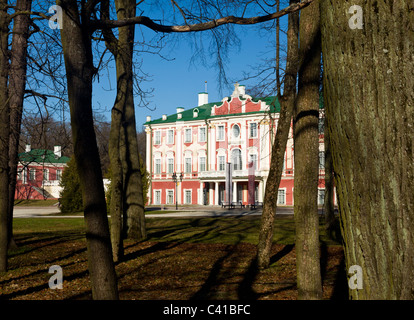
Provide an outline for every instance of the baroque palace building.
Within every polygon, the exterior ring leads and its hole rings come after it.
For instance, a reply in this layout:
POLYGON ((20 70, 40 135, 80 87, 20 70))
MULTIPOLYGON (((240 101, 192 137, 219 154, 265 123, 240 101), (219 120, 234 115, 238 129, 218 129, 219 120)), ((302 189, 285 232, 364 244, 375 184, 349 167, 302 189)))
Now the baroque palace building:
MULTIPOLYGON (((226 190, 226 172, 228 162, 231 169, 231 202, 249 204, 249 194, 259 203, 263 201, 266 182, 269 171, 271 150, 278 122, 280 107, 276 97, 253 98, 245 93, 245 86, 236 83, 234 93, 218 102, 209 103, 207 92, 198 93, 198 106, 187 110, 179 107, 173 115, 164 115, 159 119, 153 120, 148 116, 145 124, 146 132, 146 165, 151 178, 148 195, 149 205, 187 204, 220 205, 227 199, 226 190), (252 180, 252 167, 254 171, 252 180)), ((283 173, 279 188, 278 199, 279 205, 293 205, 294 172, 292 127, 291 128, 285 154, 283 173)), ((320 166, 318 203, 323 205, 324 195, 324 153, 323 134, 320 134, 320 166)))

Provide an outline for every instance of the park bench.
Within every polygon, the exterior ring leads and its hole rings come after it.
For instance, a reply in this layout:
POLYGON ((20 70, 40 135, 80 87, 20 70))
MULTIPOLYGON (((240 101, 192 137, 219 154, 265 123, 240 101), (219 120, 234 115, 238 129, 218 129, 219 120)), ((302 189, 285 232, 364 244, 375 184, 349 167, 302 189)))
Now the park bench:
POLYGON ((222 208, 227 208, 225 207, 232 209, 234 208, 234 204, 231 202, 222 202, 221 204, 222 208))
POLYGON ((263 207, 263 203, 261 202, 255 202, 254 204, 250 204, 250 209, 256 209, 258 207, 263 207))
POLYGON ((240 208, 244 208, 246 206, 241 202, 243 201, 239 201, 237 202, 232 202, 233 207, 240 206, 240 208))

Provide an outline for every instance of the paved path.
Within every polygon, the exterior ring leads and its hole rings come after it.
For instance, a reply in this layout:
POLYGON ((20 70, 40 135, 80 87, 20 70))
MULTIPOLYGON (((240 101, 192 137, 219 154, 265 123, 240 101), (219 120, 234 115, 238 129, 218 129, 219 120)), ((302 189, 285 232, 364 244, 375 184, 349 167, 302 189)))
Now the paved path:
POLYGON ((31 207, 19 206, 15 206, 13 212, 14 218, 24 218, 43 217, 49 215, 57 214, 60 213, 60 209, 54 206, 42 207, 31 207))
MULTIPOLYGON (((148 208, 149 210, 146 216, 147 218, 182 217, 215 217, 238 216, 258 216, 262 214, 262 210, 260 209, 250 210, 249 208, 241 209, 222 209, 221 207, 203 206, 196 206, 192 207, 179 207, 177 212, 170 212, 175 210, 175 208, 166 208, 167 213, 162 213, 150 214, 151 210, 158 210, 161 208, 148 208)), ((14 209, 14 218, 83 218, 83 215, 56 215, 60 213, 58 207, 30 207, 16 206, 14 209)), ((293 208, 289 207, 278 207, 278 214, 293 214, 293 208)))

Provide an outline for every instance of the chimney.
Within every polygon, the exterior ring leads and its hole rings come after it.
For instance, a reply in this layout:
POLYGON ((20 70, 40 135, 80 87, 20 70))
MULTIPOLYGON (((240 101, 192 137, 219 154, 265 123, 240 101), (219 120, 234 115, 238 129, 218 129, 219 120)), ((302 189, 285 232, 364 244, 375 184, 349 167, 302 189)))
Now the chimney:
POLYGON ((198 94, 198 106, 201 106, 208 103, 208 93, 206 92, 202 92, 198 94))
POLYGON ((166 120, 167 119, 167 115, 165 114, 162 115, 162 120, 166 120))
POLYGON ((176 108, 177 114, 183 112, 184 110, 184 108, 180 107, 178 107, 176 108))
POLYGON ((31 145, 30 144, 26 144, 25 151, 27 153, 31 151, 31 145))
POLYGON ((151 120, 151 116, 147 116, 146 119, 147 122, 150 122, 151 120))
POLYGON ((61 153, 61 146, 54 146, 54 152, 55 158, 60 158, 62 156, 61 153))

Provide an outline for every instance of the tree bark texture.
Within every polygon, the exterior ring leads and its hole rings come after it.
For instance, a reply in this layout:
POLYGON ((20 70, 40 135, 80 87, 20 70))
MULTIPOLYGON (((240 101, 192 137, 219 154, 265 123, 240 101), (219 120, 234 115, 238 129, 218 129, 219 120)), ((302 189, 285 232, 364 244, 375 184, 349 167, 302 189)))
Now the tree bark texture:
POLYGON ((102 176, 99 155, 93 123, 92 108, 92 77, 94 72, 90 31, 88 25, 88 14, 83 6, 79 14, 77 0, 62 0, 57 3, 63 8, 63 27, 61 31, 61 36, 66 70, 73 142, 75 159, 81 184, 85 220, 89 270, 92 284, 92 294, 94 299, 118 299, 118 294, 116 276, 113 261, 102 176))
MULTIPOLYGON (((119 27, 119 49, 117 59, 117 70, 120 69, 118 73, 118 82, 121 81, 122 91, 125 96, 124 101, 124 110, 123 127, 125 140, 124 144, 120 145, 123 156, 123 168, 125 193, 124 198, 124 211, 127 217, 126 232, 128 238, 138 240, 142 240, 147 237, 145 221, 144 206, 144 201, 139 156, 138 141, 137 141, 133 85, 133 54, 134 32, 135 26, 119 27)), ((119 20, 127 18, 135 17, 136 9, 136 5, 135 1, 129 0, 116 0, 117 16, 119 20)))
MULTIPOLYGON (((20 136, 23 107, 24 94, 26 85, 27 55, 27 50, 29 33, 30 17, 26 15, 17 15, 14 19, 11 54, 10 61, 9 87, 10 105, 10 131, 9 154, 9 175, 10 175, 8 215, 8 228, 9 246, 12 241, 13 221, 13 211, 15 194, 17 171, 18 155, 18 151, 20 136)), ((31 11, 32 0, 17 0, 16 5, 16 11, 31 11)))
MULTIPOLYGON (((266 185, 259 237, 257 260, 258 268, 268 268, 270 260, 270 252, 273 240, 273 231, 274 219, 277 208, 277 199, 280 182, 283 169, 283 163, 289 132, 291 126, 292 114, 294 106, 296 93, 296 86, 298 51, 298 41, 299 13, 296 12, 289 15, 288 38, 288 47, 284 87, 284 93, 280 100, 281 107, 277 130, 272 148, 272 153, 269 174, 266 185)), ((297 2, 297 0, 291 0, 291 4, 297 2)))
MULTIPOLYGON (((110 138, 113 142, 113 146, 118 146, 118 156, 114 149, 112 154, 114 165, 120 161, 114 157, 119 157, 122 165, 122 178, 123 182, 122 199, 118 197, 116 201, 123 201, 122 205, 124 217, 124 232, 128 238, 139 240, 145 239, 147 235, 146 231, 144 209, 144 200, 140 167, 138 143, 137 139, 136 130, 133 84, 133 58, 134 26, 127 26, 118 28, 119 38, 117 39, 109 29, 104 29, 105 40, 109 49, 115 57, 117 74, 117 96, 114 107, 118 113, 114 119, 120 123, 112 123, 113 126, 119 127, 120 132, 115 133, 115 130, 111 130, 111 134, 119 136, 120 142, 115 145, 115 137, 110 138)), ((130 0, 117 0, 115 3, 117 12, 117 16, 120 20, 136 16, 135 2, 130 0)), ((106 16, 109 16, 107 5, 104 12, 106 16)), ((120 173, 120 169, 115 169, 120 173)), ((117 207, 122 206, 119 203, 117 207)), ((117 192, 113 188, 113 192, 117 192)))
POLYGON ((335 218, 334 211, 334 175, 332 157, 330 143, 330 134, 327 128, 327 120, 325 117, 324 130, 324 139, 325 169, 325 193, 324 200, 325 222, 325 227, 328 232, 332 231, 334 227, 335 218))
POLYGON ((9 144, 9 135, 10 129, 8 89, 8 74, 9 70, 8 45, 9 20, 7 14, 7 0, 0 0, 0 272, 6 272, 8 263, 7 253, 8 249, 8 200, 9 178, 8 156, 9 144))
POLYGON ((299 50, 302 61, 299 71, 298 86, 298 94, 295 105, 294 116, 294 161, 295 169, 294 192, 294 212, 296 232, 296 240, 295 244, 297 273, 298 299, 322 299, 322 289, 320 268, 319 223, 317 200, 318 191, 319 159, 319 139, 318 130, 319 108, 319 94, 321 51, 319 21, 319 2, 315 1, 310 5, 301 11, 299 33, 299 50))
POLYGON ((357 1, 362 10, 363 28, 350 28, 349 22, 355 12, 349 14, 350 2, 343 0, 321 0, 321 21, 324 73, 324 92, 326 111, 331 134, 331 144, 344 245, 347 270, 355 264, 362 268, 362 288, 350 289, 350 298, 355 299, 414 299, 414 173, 413 148, 414 126, 414 4, 412 0, 387 1, 383 0, 357 1))

